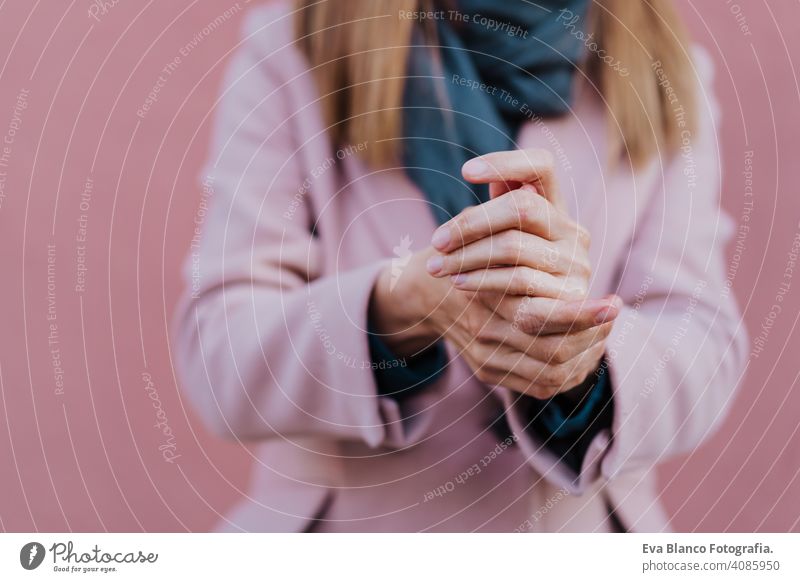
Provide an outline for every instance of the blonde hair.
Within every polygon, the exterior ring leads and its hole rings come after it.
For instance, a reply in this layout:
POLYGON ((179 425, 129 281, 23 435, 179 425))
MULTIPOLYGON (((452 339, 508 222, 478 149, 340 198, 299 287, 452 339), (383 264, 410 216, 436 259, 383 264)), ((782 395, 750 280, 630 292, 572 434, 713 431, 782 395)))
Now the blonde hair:
MULTIPOLYGON (((679 147, 681 131, 692 130, 695 123, 695 85, 685 30, 670 0, 591 0, 585 31, 572 29, 587 46, 586 59, 581 65, 584 73, 603 98, 607 112, 612 158, 627 158, 637 168, 661 149, 671 154, 679 147), (674 112, 680 108, 680 120, 674 112)), ((327 0, 295 0, 297 8, 296 37, 309 62, 321 95, 322 107, 332 137, 337 144, 369 142, 370 146, 362 154, 372 165, 383 166, 398 161, 402 124, 403 94, 412 29, 417 21, 400 16, 415 11, 433 9, 433 0, 349 0, 342 2, 327 0)))

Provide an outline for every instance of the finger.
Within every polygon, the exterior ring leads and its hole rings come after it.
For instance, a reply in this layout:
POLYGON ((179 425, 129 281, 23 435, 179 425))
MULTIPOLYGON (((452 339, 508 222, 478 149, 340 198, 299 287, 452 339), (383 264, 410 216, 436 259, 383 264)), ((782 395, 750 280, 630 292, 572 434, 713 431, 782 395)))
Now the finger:
POLYGON ((602 344, 607 338, 613 327, 613 322, 608 322, 588 329, 570 333, 545 335, 537 337, 523 332, 519 329, 509 325, 506 321, 498 319, 490 322, 480 331, 483 339, 525 354, 529 357, 545 364, 559 364, 568 362, 581 353, 598 344, 602 344))
POLYGON ((589 375, 596 371, 600 363, 605 352, 605 339, 590 346, 571 360, 558 366, 569 378, 558 391, 564 392, 572 389, 583 383, 589 375))
POLYGON ((527 354, 548 364, 567 364, 584 352, 591 349, 598 344, 602 345, 609 335, 613 326, 613 322, 609 322, 581 331, 564 334, 555 334, 538 337, 534 343, 534 349, 527 354))
POLYGON ((480 239, 492 236, 510 229, 516 229, 530 233, 551 241, 563 238, 569 238, 575 231, 573 223, 565 213, 559 211, 543 197, 537 194, 532 186, 526 185, 521 188, 479 205, 468 207, 436 230, 431 241, 432 245, 441 252, 449 252, 480 239))
POLYGON ((516 368, 521 367, 518 365, 510 370, 484 371, 479 375, 479 379, 485 383, 490 385, 504 387, 517 393, 543 400, 549 399, 560 391, 558 386, 546 384, 544 378, 546 373, 543 367, 539 369, 538 373, 529 374, 522 374, 517 372, 516 368))
POLYGON ((495 380, 487 383, 491 385, 503 387, 523 395, 533 397, 542 400, 548 399, 554 395, 555 391, 548 387, 540 385, 526 377, 511 372, 507 372, 502 374, 498 374, 495 380))
POLYGON ((558 393, 568 391, 582 384, 590 374, 596 370, 605 350, 604 341, 593 345, 565 363, 553 364, 546 364, 527 357, 520 357, 515 365, 508 366, 508 370, 515 375, 527 379, 531 385, 527 390, 539 393, 538 397, 550 397, 558 393))
POLYGON ((486 306, 524 332, 535 336, 563 333, 575 332, 594 327, 613 320, 618 316, 622 305, 621 299, 613 295, 607 298, 577 301, 570 301, 541 297, 510 297, 495 293, 480 293, 476 295, 486 306))
POLYGON ((566 300, 580 300, 586 297, 587 289, 585 283, 580 279, 560 277, 535 269, 527 267, 499 267, 486 269, 475 270, 451 276, 451 281, 456 288, 468 291, 486 291, 518 296, 543 297, 566 300))
POLYGON ((559 364, 547 364, 518 351, 510 350, 505 346, 496 346, 489 356, 483 356, 482 363, 470 362, 477 378, 486 384, 501 386, 540 399, 548 399, 561 392, 565 392, 579 386, 596 369, 605 350, 604 342, 598 342, 567 362, 559 364))
POLYGON ((490 153, 467 161, 462 168, 462 176, 471 183, 488 183, 497 182, 504 183, 514 181, 534 184, 541 195, 559 208, 564 209, 564 205, 557 187, 554 171, 554 160, 552 155, 548 150, 538 148, 531 149, 490 153))
POLYGON ((469 362, 476 378, 485 384, 504 387, 523 394, 535 395, 539 397, 546 397, 546 387, 537 385, 536 378, 541 375, 544 367, 533 362, 525 367, 526 373, 521 373, 516 370, 523 367, 522 363, 525 359, 525 355, 499 347, 483 365, 475 362, 469 362))
POLYGON ((517 230, 507 230, 497 235, 480 239, 443 255, 433 255, 428 262, 429 273, 442 276, 498 266, 525 266, 551 273, 561 273, 573 269, 572 258, 557 245, 538 236, 517 230))

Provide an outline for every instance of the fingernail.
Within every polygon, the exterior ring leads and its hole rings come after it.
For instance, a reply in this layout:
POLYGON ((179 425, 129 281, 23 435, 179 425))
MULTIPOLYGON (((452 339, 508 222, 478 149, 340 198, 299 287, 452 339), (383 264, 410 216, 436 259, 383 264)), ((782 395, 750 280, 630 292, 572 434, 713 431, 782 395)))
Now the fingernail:
POLYGON ((466 276, 462 274, 459 274, 451 276, 451 281, 455 286, 459 286, 465 283, 466 281, 466 276))
POLYGON ((465 163, 462 169, 463 173, 468 174, 474 177, 479 177, 487 172, 489 168, 486 162, 479 158, 475 158, 465 163))
POLYGON ((604 308, 598 312, 595 316, 595 324, 601 324, 612 320, 618 315, 619 311, 617 307, 612 305, 604 308))
POLYGON ((451 238, 450 231, 449 227, 441 227, 436 230, 431 240, 432 245, 439 250, 443 250, 447 247, 450 242, 451 238))
POLYGON ((430 274, 434 275, 440 272, 443 266, 443 257, 436 255, 429 258, 426 264, 426 269, 430 274))

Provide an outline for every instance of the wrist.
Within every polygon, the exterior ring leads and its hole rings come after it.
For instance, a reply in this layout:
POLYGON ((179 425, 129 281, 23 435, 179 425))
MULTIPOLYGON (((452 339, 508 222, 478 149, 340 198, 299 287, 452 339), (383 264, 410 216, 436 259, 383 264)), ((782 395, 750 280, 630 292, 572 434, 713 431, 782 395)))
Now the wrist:
POLYGON ((428 318, 429 310, 427 299, 430 295, 430 290, 426 288, 426 281, 430 278, 424 270, 424 258, 421 253, 416 253, 400 274, 390 264, 384 268, 376 281, 371 298, 369 316, 372 326, 384 342, 399 356, 412 356, 429 346, 439 338, 428 318))

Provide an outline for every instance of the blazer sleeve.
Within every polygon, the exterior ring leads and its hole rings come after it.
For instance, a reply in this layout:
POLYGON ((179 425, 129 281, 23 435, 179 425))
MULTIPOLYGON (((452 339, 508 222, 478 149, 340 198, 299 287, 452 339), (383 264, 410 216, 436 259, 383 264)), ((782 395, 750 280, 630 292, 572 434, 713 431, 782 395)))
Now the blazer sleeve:
POLYGON ((506 389, 496 389, 508 413, 509 423, 530 463, 546 479, 576 495, 585 491, 588 484, 599 478, 609 480, 625 470, 648 468, 670 456, 691 451, 707 438, 724 417, 744 372, 749 344, 740 312, 731 291, 723 249, 733 233, 732 221, 719 209, 720 167, 717 138, 718 105, 709 91, 713 69, 709 56, 699 51, 695 58, 698 76, 704 88, 697 93, 698 127, 694 134, 684 133, 684 146, 666 165, 658 167, 655 191, 638 223, 623 262, 619 264, 616 293, 626 302, 607 342, 606 360, 613 390, 613 418, 610 430, 604 430, 595 436, 584 457, 579 475, 568 469, 530 430, 531 419, 521 411, 520 399, 506 389))
MULTIPOLYGON (((208 426, 221 435, 261 440, 268 437, 317 436, 363 441, 371 446, 405 447, 421 437, 428 418, 418 397, 400 401, 377 394, 367 336, 368 305, 373 285, 384 263, 380 261, 334 275, 321 272, 325 250, 312 232, 314 219, 308 203, 311 172, 303 162, 305 137, 294 121, 300 107, 291 96, 288 66, 272 66, 273 62, 285 63, 283 56, 264 54, 263 45, 245 41, 228 66, 217 107, 211 150, 201 179, 203 190, 184 276, 187 289, 177 308, 173 337, 176 366, 184 389, 208 426)), ((245 32, 262 38, 271 32, 249 30, 245 32)), ((447 370, 436 383, 447 381, 447 370)))

